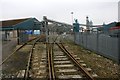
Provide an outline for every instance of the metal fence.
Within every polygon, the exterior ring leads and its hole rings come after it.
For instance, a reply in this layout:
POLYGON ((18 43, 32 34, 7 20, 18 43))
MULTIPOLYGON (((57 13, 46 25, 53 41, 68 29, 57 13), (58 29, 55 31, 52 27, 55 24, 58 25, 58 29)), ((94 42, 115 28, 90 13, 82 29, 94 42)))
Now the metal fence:
POLYGON ((84 33, 77 32, 79 33, 75 33, 74 38, 75 43, 79 45, 83 46, 83 47, 96 52, 96 53, 106 57, 115 61, 118 63, 120 63, 120 37, 112 37, 107 34, 93 33, 88 33, 82 32, 84 33))

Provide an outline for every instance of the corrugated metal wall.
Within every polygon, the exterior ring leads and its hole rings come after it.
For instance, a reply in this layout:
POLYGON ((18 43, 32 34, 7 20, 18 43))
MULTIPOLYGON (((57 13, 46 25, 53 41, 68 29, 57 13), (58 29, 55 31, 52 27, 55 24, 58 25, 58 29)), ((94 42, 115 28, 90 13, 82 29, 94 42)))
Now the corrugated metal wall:
POLYGON ((99 54, 111 59, 119 63, 120 63, 120 38, 116 37, 111 37, 107 35, 103 34, 91 33, 87 34, 89 33, 75 33, 75 38, 74 36, 75 40, 75 43, 84 47, 90 50, 94 51, 99 54))
POLYGON ((29 39, 29 34, 25 34, 25 30, 21 30, 20 32, 19 30, 19 44, 21 44, 27 42, 29 39))

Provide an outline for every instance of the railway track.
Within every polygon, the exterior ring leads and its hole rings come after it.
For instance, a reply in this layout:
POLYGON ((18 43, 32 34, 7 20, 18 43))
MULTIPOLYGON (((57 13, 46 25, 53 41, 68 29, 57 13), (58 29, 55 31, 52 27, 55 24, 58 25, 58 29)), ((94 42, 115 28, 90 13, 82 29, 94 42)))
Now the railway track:
POLYGON ((30 74, 30 76, 33 80, 34 79, 38 78, 43 79, 55 80, 58 79, 79 79, 94 80, 96 75, 95 75, 89 67, 88 69, 85 63, 84 65, 84 61, 80 60, 80 58, 76 56, 78 55, 73 55, 69 52, 67 50, 63 45, 62 43, 57 43, 54 41, 58 38, 55 38, 52 43, 47 43, 41 46, 45 47, 44 48, 44 49, 42 53, 38 55, 38 53, 34 53, 34 56, 32 58, 33 61, 30 63, 32 64, 31 71, 34 73, 30 74), (41 57, 38 57, 39 56, 41 57))
POLYGON ((80 78, 85 79, 94 80, 93 75, 92 77, 92 72, 91 75, 89 71, 91 71, 91 69, 90 68, 86 68, 86 64, 83 63, 83 61, 81 61, 79 57, 76 55, 71 54, 63 45, 64 44, 60 44, 56 43, 61 50, 62 50, 61 55, 60 54, 56 56, 58 57, 54 56, 57 58, 55 59, 61 58, 61 63, 59 62, 57 63, 60 63, 60 66, 62 62, 63 66, 63 69, 58 69, 60 70, 57 72, 63 72, 62 77, 61 75, 58 77, 63 78, 78 78, 76 79, 80 78), (64 69, 65 68, 66 66, 66 69, 64 69))
MULTIPOLYGON (((84 62, 79 60, 81 59, 75 55, 70 54, 62 44, 57 43, 55 44, 58 44, 53 46, 57 48, 57 50, 52 48, 52 47, 48 49, 50 49, 48 53, 49 57, 48 58, 48 63, 50 67, 48 68, 52 70, 49 70, 49 76, 50 80, 61 79, 73 79, 71 78, 76 79, 85 79, 94 80, 93 76, 92 75, 92 71, 90 75, 90 73, 91 69, 89 68, 84 68, 87 66, 83 63, 84 62), (81 64, 79 63, 81 62, 81 64)), ((49 44, 49 46, 51 46, 54 44, 49 44)))
MULTIPOLYGON (((29 67, 28 66, 30 65, 29 61, 30 63, 30 58, 32 55, 33 50, 36 43, 40 41, 41 37, 40 35, 40 37, 36 37, 36 38, 30 40, 22 45, 16 49, 9 55, 7 55, 9 56, 5 58, 2 62, 1 64, 0 62, 0 66, 4 67, 2 66, 6 67, 10 66, 6 63, 9 63, 9 61, 16 53, 17 55, 17 51, 18 52, 22 49, 28 45, 31 45, 32 43, 32 47, 29 55, 28 62, 26 70, 20 70, 16 72, 14 72, 14 71, 8 74, 9 73, 5 74, 1 74, 0 78, 3 79, 7 79, 11 78, 9 79, 16 78, 26 78, 28 74, 29 67), (4 66, 4 64, 6 65, 8 66, 4 66)), ((18 61, 17 63, 19 63, 18 61)))
POLYGON ((93 75, 93 73, 91 69, 86 67, 86 64, 84 64, 84 61, 80 60, 80 58, 76 55, 71 54, 60 41, 60 44, 59 41, 55 41, 57 40, 57 36, 54 40, 53 38, 51 44, 50 42, 44 43, 39 43, 39 38, 34 41, 31 49, 29 55, 26 68, 27 69, 23 70, 22 70, 18 72, 16 77, 12 77, 15 78, 21 78, 25 80, 33 79, 33 80, 37 78, 40 79, 56 80, 61 79, 79 79, 94 80, 95 75, 93 75))

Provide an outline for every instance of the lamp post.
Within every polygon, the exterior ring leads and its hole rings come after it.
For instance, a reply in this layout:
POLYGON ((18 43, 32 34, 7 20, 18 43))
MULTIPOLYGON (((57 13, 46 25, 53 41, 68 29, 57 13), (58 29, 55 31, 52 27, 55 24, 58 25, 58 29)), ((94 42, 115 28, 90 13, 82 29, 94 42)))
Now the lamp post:
MULTIPOLYGON (((71 12, 72 24, 72 30, 73 28, 73 12, 71 12)), ((75 32, 73 30, 74 42, 75 44, 75 40, 76 36, 75 38, 75 32)))
POLYGON ((72 24, 73 26, 73 12, 71 12, 72 24))

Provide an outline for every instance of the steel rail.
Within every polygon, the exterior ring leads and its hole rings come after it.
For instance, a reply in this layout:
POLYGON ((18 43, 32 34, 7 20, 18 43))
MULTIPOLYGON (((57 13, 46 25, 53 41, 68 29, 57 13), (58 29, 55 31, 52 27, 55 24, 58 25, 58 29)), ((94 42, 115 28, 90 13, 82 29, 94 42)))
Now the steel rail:
POLYGON ((53 38, 52 37, 53 43, 55 43, 56 39, 57 41, 58 35, 55 39, 53 38))
POLYGON ((50 59, 51 61, 50 56, 50 47, 49 49, 50 45, 49 43, 46 44, 47 48, 47 52, 48 56, 47 54, 48 58, 48 66, 49 72, 48 76, 49 74, 49 79, 52 80, 52 79, 51 70, 52 72, 51 67, 51 63, 50 59))
POLYGON ((54 64, 53 59, 53 45, 55 44, 51 44, 51 48, 50 46, 51 50, 50 52, 51 54, 51 58, 50 56, 51 60, 51 65, 52 73, 51 71, 52 75, 52 80, 55 80, 55 75, 54 70, 54 66, 53 62, 54 64))
POLYGON ((25 75, 24 76, 25 80, 29 79, 29 72, 31 64, 31 62, 33 51, 35 47, 36 42, 40 40, 40 38, 38 38, 33 44, 33 45, 30 52, 27 65, 27 70, 26 68, 25 75))
POLYGON ((15 53, 18 51, 30 42, 38 38, 38 37, 35 38, 30 40, 26 42, 22 45, 16 49, 9 55, 8 56, 8 57, 3 60, 1 64, 0 62, 0 66, 4 65, 2 64, 4 63, 15 53))
POLYGON ((64 46, 63 44, 59 45, 61 44, 56 43, 61 50, 68 55, 73 62, 78 66, 80 71, 84 73, 89 80, 94 80, 94 79, 90 74, 89 72, 84 69, 85 68, 81 66, 81 65, 72 55, 64 46))
POLYGON ((48 63, 49 75, 49 79, 51 80, 55 80, 54 68, 53 61, 53 44, 48 43, 46 44, 47 46, 48 54, 47 52, 48 56, 48 63))

